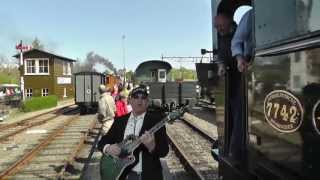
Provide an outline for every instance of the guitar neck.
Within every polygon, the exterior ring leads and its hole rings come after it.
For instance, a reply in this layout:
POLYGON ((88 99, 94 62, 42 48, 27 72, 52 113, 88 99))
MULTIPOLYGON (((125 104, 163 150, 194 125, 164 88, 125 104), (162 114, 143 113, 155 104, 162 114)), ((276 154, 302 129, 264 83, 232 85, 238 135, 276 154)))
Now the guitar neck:
POLYGON ((170 116, 167 116, 164 118, 149 130, 149 133, 152 134, 159 130, 162 126, 164 126, 166 122, 170 120, 169 117, 170 116))
MULTIPOLYGON (((164 118, 150 129, 151 130, 148 130, 150 134, 152 134, 158 131, 161 127, 165 125, 166 122, 170 120, 169 117, 170 116, 167 116, 164 118)), ((141 143, 140 136, 138 139, 133 142, 132 142, 131 146, 132 144, 132 148, 138 147, 142 142, 141 143)))

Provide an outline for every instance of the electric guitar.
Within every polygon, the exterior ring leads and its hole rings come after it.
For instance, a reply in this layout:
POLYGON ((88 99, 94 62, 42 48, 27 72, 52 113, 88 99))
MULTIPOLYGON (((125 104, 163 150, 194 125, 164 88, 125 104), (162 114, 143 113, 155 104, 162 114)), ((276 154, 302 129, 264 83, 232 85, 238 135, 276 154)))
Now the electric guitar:
MULTIPOLYGON (((121 179, 126 176, 125 170, 127 170, 128 166, 129 166, 135 162, 135 158, 133 154, 133 153, 138 146, 142 143, 139 137, 133 135, 127 137, 121 142, 118 144, 121 149, 121 151, 119 157, 113 157, 109 155, 103 154, 103 155, 100 161, 100 169, 101 179, 104 180, 117 180, 121 179)), ((164 118, 156 124, 149 130, 150 134, 152 134, 158 131, 167 122, 175 120, 181 117, 184 113, 186 109, 187 108, 183 107, 181 108, 176 110, 172 112, 168 112, 165 118, 164 118)))

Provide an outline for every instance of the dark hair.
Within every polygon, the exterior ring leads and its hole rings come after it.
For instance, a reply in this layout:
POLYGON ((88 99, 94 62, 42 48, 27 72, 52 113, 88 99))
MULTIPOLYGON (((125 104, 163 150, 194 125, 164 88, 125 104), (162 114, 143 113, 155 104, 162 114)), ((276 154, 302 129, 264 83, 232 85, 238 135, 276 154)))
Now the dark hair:
POLYGON ((120 95, 117 95, 114 97, 115 101, 116 102, 120 100, 120 95))
POLYGON ((217 15, 222 15, 229 18, 233 19, 234 9, 235 8, 233 3, 232 3, 229 1, 221 1, 221 2, 218 7, 217 10, 217 15))
POLYGON ((118 86, 118 92, 121 92, 123 89, 123 85, 120 83, 118 86))

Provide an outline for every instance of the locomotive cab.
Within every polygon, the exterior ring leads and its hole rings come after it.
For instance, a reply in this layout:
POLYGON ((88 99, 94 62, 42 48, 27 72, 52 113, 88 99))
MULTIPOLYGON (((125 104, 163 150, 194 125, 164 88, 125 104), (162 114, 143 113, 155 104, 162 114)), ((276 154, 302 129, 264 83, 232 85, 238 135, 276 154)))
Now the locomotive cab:
POLYGON ((199 90, 199 87, 197 81, 170 81, 170 78, 168 78, 171 69, 172 69, 171 65, 167 62, 160 60, 150 60, 144 62, 140 64, 135 71, 135 83, 140 84, 144 84, 147 86, 151 105, 166 107, 173 107, 168 109, 172 109, 176 106, 179 106, 186 103, 187 101, 192 105, 197 103, 197 99, 199 90))
MULTIPOLYGON (((242 161, 237 165, 228 159, 228 154, 234 123, 231 118, 233 114, 230 109, 230 80, 227 76, 219 76, 215 87, 216 107, 216 114, 215 119, 218 129, 218 143, 215 143, 218 148, 212 151, 219 161, 219 174, 224 180, 241 179, 265 180, 269 179, 278 180, 320 179, 319 171, 320 167, 320 129, 320 50, 319 46, 320 38, 320 30, 319 13, 320 1, 306 1, 300 0, 284 1, 271 0, 267 1, 252 1, 252 18, 253 20, 252 27, 253 45, 253 57, 246 72, 241 73, 241 102, 239 106, 242 117, 238 119, 241 123, 242 130, 241 135, 241 155, 242 161)), ((212 0, 212 16, 224 11, 234 12, 242 5, 250 5, 251 1, 237 0, 212 0)), ((221 38, 213 27, 213 49, 218 49, 221 38)))
POLYGON ((165 83, 167 80, 167 70, 165 69, 154 69, 150 70, 151 72, 150 78, 150 82, 158 82, 165 83))

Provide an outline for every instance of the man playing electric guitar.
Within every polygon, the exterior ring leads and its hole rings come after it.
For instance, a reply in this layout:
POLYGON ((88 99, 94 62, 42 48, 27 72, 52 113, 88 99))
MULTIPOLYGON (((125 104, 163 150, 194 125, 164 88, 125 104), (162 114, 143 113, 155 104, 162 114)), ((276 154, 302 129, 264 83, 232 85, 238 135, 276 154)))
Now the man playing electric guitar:
MULTIPOLYGON (((137 148, 133 151, 135 161, 120 172, 119 176, 117 176, 113 179, 125 180, 163 180, 162 169, 160 162, 160 158, 166 156, 169 150, 165 126, 160 126, 162 127, 153 133, 147 132, 163 119, 164 114, 157 112, 151 112, 147 111, 148 101, 148 94, 145 86, 140 85, 131 91, 129 102, 133 108, 131 113, 121 117, 115 118, 114 122, 110 129, 105 136, 102 137, 98 145, 99 150, 103 152, 105 157, 110 156, 114 161, 127 156, 128 162, 131 157, 122 147, 120 143, 125 139, 138 139, 139 144, 137 144, 137 148)), ((113 165, 106 164, 102 164, 101 171, 101 175, 110 168, 111 169, 113 165)), ((112 179, 108 175, 108 178, 112 179)))

